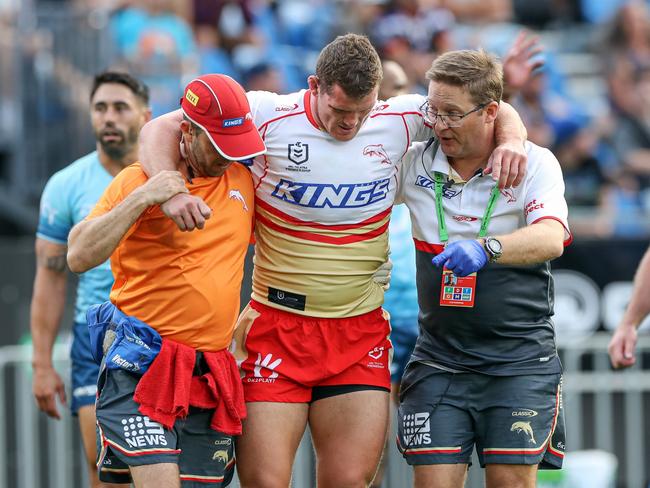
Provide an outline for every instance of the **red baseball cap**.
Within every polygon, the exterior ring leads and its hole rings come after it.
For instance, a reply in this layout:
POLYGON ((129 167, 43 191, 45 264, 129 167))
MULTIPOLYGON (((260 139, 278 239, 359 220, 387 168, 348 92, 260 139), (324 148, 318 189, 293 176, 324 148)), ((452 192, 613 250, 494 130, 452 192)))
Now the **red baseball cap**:
POLYGON ((247 97, 241 85, 229 76, 218 74, 208 74, 195 79, 186 86, 183 97, 180 102, 183 113, 194 123, 204 130, 219 153, 228 160, 239 160, 248 159, 266 152, 266 147, 253 121, 247 97))

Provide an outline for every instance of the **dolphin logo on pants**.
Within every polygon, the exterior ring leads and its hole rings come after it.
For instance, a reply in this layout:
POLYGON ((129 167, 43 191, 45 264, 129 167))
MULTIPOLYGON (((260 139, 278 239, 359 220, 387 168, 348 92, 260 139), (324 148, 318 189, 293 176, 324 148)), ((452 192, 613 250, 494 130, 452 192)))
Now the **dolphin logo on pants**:
POLYGON ((513 431, 517 433, 524 432, 529 438, 530 436, 529 442, 536 444, 534 437, 534 433, 532 428, 530 422, 518 421, 513 423, 510 430, 511 432, 513 431))

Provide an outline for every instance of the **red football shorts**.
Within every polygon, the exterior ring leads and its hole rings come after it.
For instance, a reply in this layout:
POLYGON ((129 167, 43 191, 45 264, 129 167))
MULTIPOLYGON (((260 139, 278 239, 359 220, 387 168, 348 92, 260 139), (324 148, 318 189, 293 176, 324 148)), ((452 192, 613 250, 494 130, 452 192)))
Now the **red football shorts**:
POLYGON ((390 327, 387 313, 380 308, 358 316, 343 318, 320 318, 304 316, 272 308, 252 300, 239 317, 234 341, 235 355, 241 363, 246 402, 264 401, 273 402, 304 403, 312 401, 315 388, 345 385, 362 385, 358 390, 369 389, 390 390, 390 367, 391 344, 389 340, 390 327))

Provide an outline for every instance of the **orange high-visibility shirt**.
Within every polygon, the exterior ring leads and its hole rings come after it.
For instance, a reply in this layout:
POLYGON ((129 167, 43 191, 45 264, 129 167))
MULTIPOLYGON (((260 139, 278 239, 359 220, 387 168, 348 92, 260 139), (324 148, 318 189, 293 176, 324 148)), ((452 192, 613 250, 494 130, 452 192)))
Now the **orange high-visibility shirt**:
MULTIPOLYGON (((111 256, 111 265, 115 281, 110 296, 111 301, 122 311, 143 321, 158 331, 160 335, 202 351, 215 351, 229 347, 239 310, 240 293, 245 255, 250 241, 254 215, 254 192, 249 171, 243 166, 234 162, 222 177, 194 178, 188 188, 191 194, 202 198, 213 212, 203 229, 190 232, 181 232, 173 221, 165 216, 157 205, 146 210, 129 230, 111 256)), ((122 170, 114 179, 88 217, 90 219, 106 213, 117 205, 133 190, 144 183, 147 178, 138 162, 122 170)))

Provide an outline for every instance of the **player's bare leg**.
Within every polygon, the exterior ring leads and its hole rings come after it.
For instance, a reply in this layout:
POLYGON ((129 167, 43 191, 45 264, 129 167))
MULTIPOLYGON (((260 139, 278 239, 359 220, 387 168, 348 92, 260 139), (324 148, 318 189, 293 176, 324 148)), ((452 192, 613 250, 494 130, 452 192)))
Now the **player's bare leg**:
POLYGON ((243 434, 236 441, 237 470, 240 483, 242 488, 286 488, 290 485, 292 467, 295 457, 306 427, 309 408, 309 404, 303 403, 249 402, 247 406, 247 418, 243 424, 243 434))
POLYGON ((97 450, 96 449, 96 430, 95 405, 87 405, 79 408, 78 413, 78 417, 88 473, 91 488, 96 488, 127 487, 130 485, 124 484, 120 484, 104 483, 99 480, 96 465, 97 450))
POLYGON ((389 454, 389 444, 396 441, 392 435, 393 419, 395 416, 395 409, 399 404, 398 396, 400 387, 400 383, 391 382, 391 390, 390 395, 391 401, 389 413, 389 418, 387 424, 387 429, 386 440, 381 460, 376 474, 370 488, 380 488, 385 474, 386 465, 389 454))
POLYGON ((158 463, 158 464, 139 466, 134 466, 130 467, 131 475, 133 479, 135 488, 180 488, 181 485, 178 465, 173 463, 158 463))
POLYGON ((317 478, 319 488, 365 488, 372 482, 378 467, 385 443, 389 406, 389 393, 375 390, 364 390, 326 398, 314 402, 310 408, 309 422, 317 458, 317 478))
POLYGON ((497 488, 506 486, 510 488, 535 488, 536 484, 538 465, 518 465, 496 464, 486 464, 486 488, 497 488))
POLYGON ((414 488, 463 488, 465 484, 468 468, 468 464, 442 464, 438 465, 426 465, 414 466, 414 488))

